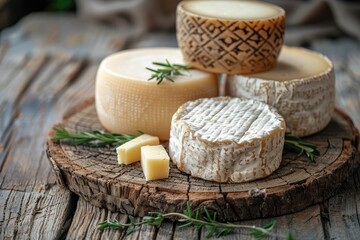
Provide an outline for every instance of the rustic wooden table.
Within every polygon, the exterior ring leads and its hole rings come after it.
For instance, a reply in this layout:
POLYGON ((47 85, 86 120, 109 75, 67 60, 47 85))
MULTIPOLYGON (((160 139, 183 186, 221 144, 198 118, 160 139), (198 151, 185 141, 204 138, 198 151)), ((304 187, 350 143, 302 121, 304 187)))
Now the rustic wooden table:
MULTIPOLYGON (((128 39, 126 28, 115 30, 80 21, 73 16, 40 14, 29 16, 16 26, 3 32, 0 43, 0 213, 0 239, 130 239, 205 239, 205 230, 198 231, 191 228, 179 228, 179 224, 168 221, 160 228, 145 226, 140 227, 132 235, 126 236, 122 230, 106 230, 102 232, 97 229, 97 223, 106 219, 117 219, 123 222, 127 221, 127 216, 97 208, 82 200, 68 190, 56 184, 54 174, 45 154, 44 145, 47 133, 53 124, 60 121, 67 109, 94 95, 94 79, 99 62, 104 56, 124 48, 159 46, 176 46, 175 33, 150 33, 139 39, 128 39)), ((321 204, 315 205, 297 213, 273 218, 244 221, 242 223, 262 226, 274 219, 278 221, 274 232, 286 234, 290 229, 297 239, 360 239, 360 172, 356 171, 338 194, 321 204)), ((309 47, 329 56, 334 63, 336 71, 337 106, 348 114, 353 120, 356 126, 360 128, 360 43, 352 39, 345 38, 333 40, 318 40, 310 43, 309 47)), ((251 239, 251 237, 235 233, 223 239, 251 239)))

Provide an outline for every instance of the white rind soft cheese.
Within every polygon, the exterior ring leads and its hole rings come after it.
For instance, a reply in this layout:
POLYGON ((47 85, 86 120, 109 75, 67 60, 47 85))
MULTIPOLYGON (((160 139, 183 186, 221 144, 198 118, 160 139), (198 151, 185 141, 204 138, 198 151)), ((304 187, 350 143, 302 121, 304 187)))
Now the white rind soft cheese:
POLYGON ((224 97, 206 98, 188 102, 181 106, 173 116, 172 121, 169 145, 169 151, 170 157, 180 170, 202 179, 220 182, 245 182, 268 176, 279 167, 281 160, 286 126, 283 117, 278 114, 275 109, 268 105, 254 100, 224 97))
POLYGON ((226 87, 227 95, 235 97, 243 97, 258 100, 274 106, 285 119, 287 127, 287 131, 299 137, 311 135, 325 128, 330 121, 334 110, 335 102, 335 76, 333 66, 329 59, 322 55, 312 51, 301 48, 283 47, 279 57, 277 67, 267 72, 249 75, 239 75, 233 76, 228 79, 226 87))
POLYGON ((159 85, 155 80, 147 81, 153 73, 145 68, 147 67, 155 69, 160 67, 153 65, 153 62, 166 62, 167 59, 171 64, 183 64, 182 57, 179 49, 175 48, 152 48, 150 49, 139 49, 123 51, 112 55, 103 60, 100 66, 97 74, 95 95, 96 101, 96 108, 100 122, 108 131, 126 134, 137 134, 139 130, 150 135, 157 136, 162 140, 169 140, 171 118, 180 105, 188 101, 206 97, 213 97, 218 96, 218 84, 216 75, 196 70, 191 70, 183 72, 184 76, 174 76, 174 82, 164 81, 159 85))

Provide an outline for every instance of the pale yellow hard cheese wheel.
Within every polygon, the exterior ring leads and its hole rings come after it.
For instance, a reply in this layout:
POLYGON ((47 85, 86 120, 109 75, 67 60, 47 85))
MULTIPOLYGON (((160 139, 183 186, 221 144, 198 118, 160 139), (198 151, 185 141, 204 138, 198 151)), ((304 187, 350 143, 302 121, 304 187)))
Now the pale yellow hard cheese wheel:
POLYGON ((108 131, 126 134, 137 134, 138 130, 154 136, 158 136, 162 140, 168 140, 170 129, 171 118, 180 105, 188 101, 206 97, 214 97, 218 95, 217 75, 196 70, 185 71, 183 76, 178 76, 174 77, 174 83, 164 80, 159 86, 155 80, 148 81, 152 73, 145 68, 159 68, 151 63, 154 62, 164 62, 167 60, 173 64, 183 64, 182 56, 180 50, 176 48, 153 48, 151 49, 139 49, 123 51, 112 55, 103 60, 99 68, 96 79, 96 90, 95 94, 96 104, 96 108, 100 122, 108 131))

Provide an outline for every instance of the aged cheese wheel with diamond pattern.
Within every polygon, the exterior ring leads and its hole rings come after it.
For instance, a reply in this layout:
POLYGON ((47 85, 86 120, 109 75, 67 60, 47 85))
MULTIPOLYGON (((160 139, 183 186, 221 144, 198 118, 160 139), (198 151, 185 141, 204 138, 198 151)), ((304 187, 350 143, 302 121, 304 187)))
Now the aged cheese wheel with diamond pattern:
POLYGON ((264 103, 253 100, 227 97, 218 97, 216 98, 206 98, 188 102, 182 105, 173 116, 171 126, 169 145, 169 153, 172 160, 180 170, 190 174, 195 177, 218 182, 244 182, 268 176, 279 167, 282 157, 285 129, 285 121, 274 108, 264 103))
POLYGON ((283 47, 276 67, 268 72, 248 75, 238 75, 232 76, 227 80, 226 87, 227 95, 235 97, 242 97, 254 99, 267 103, 277 108, 279 113, 286 119, 287 131, 300 137, 313 134, 325 128, 330 121, 334 111, 335 101, 335 76, 332 63, 328 58, 316 52, 301 48, 293 47, 283 47))
POLYGON ((254 1, 208 1, 184 1, 179 4, 177 10, 177 40, 184 56, 184 60, 190 67, 199 69, 210 72, 232 74, 246 74, 263 72, 273 68, 276 64, 277 57, 283 44, 283 40, 285 27, 285 11, 281 8, 271 4, 254 1))

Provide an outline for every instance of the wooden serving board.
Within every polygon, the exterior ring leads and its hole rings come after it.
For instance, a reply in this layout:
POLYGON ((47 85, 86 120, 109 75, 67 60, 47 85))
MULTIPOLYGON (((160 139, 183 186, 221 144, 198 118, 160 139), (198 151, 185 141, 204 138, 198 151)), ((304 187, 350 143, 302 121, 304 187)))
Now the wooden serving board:
MULTIPOLYGON (((181 172, 172 163, 169 178, 164 180, 145 182, 140 163, 124 166, 117 164, 117 158, 115 150, 111 148, 93 148, 86 146, 74 146, 62 142, 56 143, 49 140, 54 131, 49 132, 49 139, 47 143, 47 151, 48 157, 56 173, 58 182, 95 206, 136 216, 143 216, 149 212, 159 211, 164 212, 182 212, 189 201, 193 209, 207 209, 217 211, 221 220, 234 221, 245 219, 274 216, 295 212, 333 196, 336 192, 359 163, 357 148, 359 141, 359 135, 351 121, 345 114, 337 110, 331 122, 325 130, 305 139, 317 145, 321 153, 315 163, 308 162, 306 158, 290 152, 284 152, 282 164, 279 169, 267 178, 247 183, 237 184, 225 184, 202 180, 181 172)), ((68 112, 62 125, 72 131, 103 129, 98 120, 93 100, 89 100, 68 112)))

